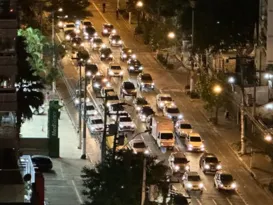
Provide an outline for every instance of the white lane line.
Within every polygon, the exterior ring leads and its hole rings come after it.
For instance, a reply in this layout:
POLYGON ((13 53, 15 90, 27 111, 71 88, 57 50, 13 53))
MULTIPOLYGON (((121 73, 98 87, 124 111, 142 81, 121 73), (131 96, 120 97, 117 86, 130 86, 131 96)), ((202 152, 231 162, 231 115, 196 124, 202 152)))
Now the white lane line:
POLYGON ((249 205, 244 198, 241 193, 237 191, 238 192, 236 192, 241 199, 245 205, 249 205))
POLYGON ((199 205, 203 205, 202 204, 200 200, 196 198, 196 202, 197 201, 199 205))
POLYGON ((229 198, 226 198, 226 199, 230 205, 233 205, 231 201, 230 202, 229 198))
POLYGON ((57 33, 56 32, 56 36, 60 43, 62 42, 61 39, 57 33))
POLYGON ((74 180, 71 180, 72 182, 73 187, 77 196, 80 203, 81 204, 83 204, 83 201, 76 186, 74 180))
POLYGON ((216 201, 213 199, 212 200, 215 205, 217 205, 216 201))
POLYGON ((108 21, 101 12, 94 2, 92 0, 92 3, 93 5, 101 16, 106 22, 106 23, 110 23, 108 21))
POLYGON ((62 162, 60 165, 60 169, 62 178, 64 178, 64 172, 62 166, 62 162))

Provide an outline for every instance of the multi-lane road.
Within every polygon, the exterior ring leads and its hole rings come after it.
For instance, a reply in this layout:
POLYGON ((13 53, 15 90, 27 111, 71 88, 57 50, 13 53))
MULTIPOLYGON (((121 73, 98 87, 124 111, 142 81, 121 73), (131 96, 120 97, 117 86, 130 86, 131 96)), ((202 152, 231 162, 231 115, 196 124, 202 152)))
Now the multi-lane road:
MULTIPOLYGON (((198 165, 200 154, 196 153, 185 153, 190 162, 191 170, 199 172, 204 184, 204 190, 203 194, 195 193, 191 194, 193 205, 260 205, 268 205, 272 204, 272 198, 263 191, 254 181, 249 174, 244 168, 240 161, 225 142, 225 139, 217 134, 202 114, 196 107, 195 102, 190 101, 183 91, 185 85, 187 80, 187 71, 174 72, 165 70, 154 58, 154 54, 144 45, 139 41, 134 38, 132 29, 125 21, 121 19, 117 21, 115 18, 115 1, 111 6, 111 0, 107 6, 107 11, 103 15, 99 10, 101 3, 99 0, 94 0, 90 7, 94 16, 90 19, 99 34, 102 28, 103 23, 108 22, 113 24, 127 46, 133 49, 137 56, 144 66, 144 71, 151 74, 155 83, 156 91, 148 92, 142 92, 138 91, 138 96, 144 96, 156 111, 155 95, 160 92, 165 93, 170 93, 181 111, 185 119, 189 121, 197 132, 199 132, 205 141, 206 149, 210 152, 215 153, 221 161, 224 169, 231 172, 236 180, 238 185, 238 191, 234 193, 220 192, 215 189, 213 183, 213 175, 204 175, 200 170, 198 165)), ((76 84, 79 78, 78 71, 69 55, 62 60, 64 75, 71 95, 76 88, 76 84)), ((101 62, 97 51, 91 51, 88 42, 84 45, 90 53, 91 60, 99 66, 100 71, 106 74, 106 70, 108 66, 108 62, 101 62)), ((124 80, 130 80, 136 84, 136 75, 129 75, 127 71, 127 64, 119 60, 119 48, 113 48, 114 61, 120 64, 124 70, 124 80)), ((154 155, 158 155, 160 159, 167 159, 169 153, 162 154, 151 137, 147 133, 144 137, 146 143, 150 148, 154 155)), ((144 126, 137 118, 133 109, 128 107, 128 111, 132 116, 137 126, 136 134, 144 130, 144 126)), ((113 79, 111 83, 118 93, 121 81, 117 79, 113 79)), ((94 156, 100 157, 100 146, 93 146, 92 149, 94 156)), ((100 100, 95 98, 89 86, 88 91, 95 104, 101 104, 100 100)), ((183 142, 177 142, 177 148, 184 150, 183 142)), ((62 39, 62 33, 58 33, 58 38, 62 39)), ((108 38, 103 38, 104 43, 107 44, 108 38)), ((126 98, 129 103, 132 102, 132 99, 126 98)), ((71 115, 76 115, 76 112, 71 111, 71 115)), ((63 86, 61 89, 65 89, 63 86)))

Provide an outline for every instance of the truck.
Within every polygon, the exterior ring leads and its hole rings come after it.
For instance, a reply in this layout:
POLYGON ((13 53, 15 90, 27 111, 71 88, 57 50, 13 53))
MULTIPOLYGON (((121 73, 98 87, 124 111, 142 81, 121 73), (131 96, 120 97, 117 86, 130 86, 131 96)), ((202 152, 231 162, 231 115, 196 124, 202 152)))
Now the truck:
POLYGON ((173 149, 175 144, 174 127, 172 120, 165 116, 152 116, 151 119, 151 133, 157 144, 159 148, 173 149))

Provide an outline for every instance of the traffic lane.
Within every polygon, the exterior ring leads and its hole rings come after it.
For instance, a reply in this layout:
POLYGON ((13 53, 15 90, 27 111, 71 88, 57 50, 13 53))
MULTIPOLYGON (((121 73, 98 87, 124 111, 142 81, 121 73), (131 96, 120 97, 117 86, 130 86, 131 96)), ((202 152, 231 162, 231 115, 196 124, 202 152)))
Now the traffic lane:
POLYGON ((250 176, 250 174, 246 171, 241 163, 237 157, 229 147, 225 141, 218 134, 207 120, 196 107, 193 102, 188 99, 185 94, 181 93, 173 94, 175 100, 185 116, 185 118, 189 120, 189 122, 193 124, 195 130, 199 132, 205 141, 205 145, 207 150, 213 152, 219 157, 222 162, 224 170, 228 170, 232 173, 238 184, 238 193, 243 200, 250 204, 270 204, 271 199, 255 182, 250 176), (236 172, 233 171, 236 170, 236 172))

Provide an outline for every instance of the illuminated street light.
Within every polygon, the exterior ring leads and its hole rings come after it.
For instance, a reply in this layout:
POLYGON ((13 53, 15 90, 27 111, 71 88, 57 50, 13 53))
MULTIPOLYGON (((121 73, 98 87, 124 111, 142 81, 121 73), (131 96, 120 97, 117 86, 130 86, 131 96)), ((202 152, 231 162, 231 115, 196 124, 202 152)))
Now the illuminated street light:
POLYGON ((143 6, 143 2, 142 1, 138 1, 136 4, 136 5, 138 8, 142 8, 143 6))
POLYGON ((232 76, 231 75, 228 79, 228 83, 230 84, 232 88, 232 92, 236 91, 235 90, 234 88, 235 78, 232 76))
POLYGON ((222 91, 222 87, 219 85, 215 85, 213 88, 213 92, 216 94, 220 94, 222 91))
POLYGON ((175 33, 173 32, 169 32, 168 34, 168 38, 173 39, 175 38, 175 33))
POLYGON ((266 141, 271 142, 272 140, 272 136, 269 134, 267 134, 264 138, 266 141))

